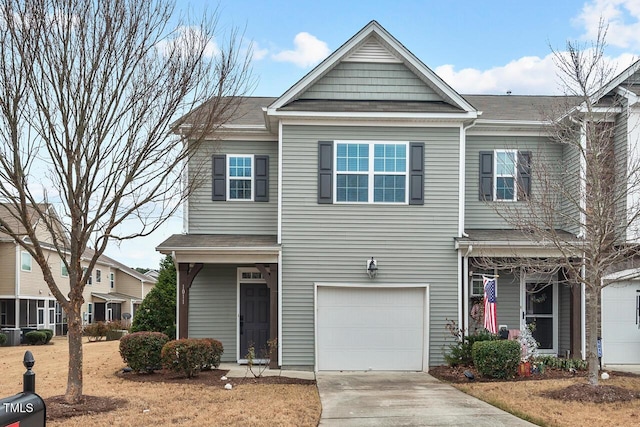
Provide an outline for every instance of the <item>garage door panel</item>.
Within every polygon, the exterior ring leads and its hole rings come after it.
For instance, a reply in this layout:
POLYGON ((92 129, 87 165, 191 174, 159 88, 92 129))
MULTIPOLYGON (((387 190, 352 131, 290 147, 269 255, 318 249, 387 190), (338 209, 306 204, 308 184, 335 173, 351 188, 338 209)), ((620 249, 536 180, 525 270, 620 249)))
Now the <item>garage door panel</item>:
POLYGON ((640 285, 637 281, 610 285, 604 288, 602 296, 602 326, 603 348, 603 359, 606 364, 640 364, 640 331, 638 327, 637 308, 640 285))
POLYGON ((424 353, 425 288, 370 288, 318 287, 317 320, 318 370, 423 370, 422 362, 424 353))

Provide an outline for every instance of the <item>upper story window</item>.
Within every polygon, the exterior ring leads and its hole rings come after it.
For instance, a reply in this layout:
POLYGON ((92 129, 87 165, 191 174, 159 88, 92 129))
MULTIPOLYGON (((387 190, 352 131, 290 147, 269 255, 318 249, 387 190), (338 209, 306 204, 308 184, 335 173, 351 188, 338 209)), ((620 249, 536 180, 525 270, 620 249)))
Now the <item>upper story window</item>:
POLYGON ((246 201, 269 202, 269 156, 263 155, 213 155, 212 160, 212 201, 246 201))
POLYGON ((31 255, 27 252, 22 250, 21 255, 21 270, 31 272, 32 270, 32 259, 31 255))
POLYGON ((335 202, 390 203, 407 203, 407 188, 408 174, 407 149, 408 143, 348 142, 336 141, 335 202))
POLYGON ((100 269, 96 269, 96 283, 101 283, 101 271, 100 269))
POLYGON ((227 155, 228 163, 228 177, 227 181, 228 185, 228 200, 244 200, 249 201, 253 200, 253 156, 249 155, 227 155))
MULTIPOLYGON (((92 274, 89 274, 88 277, 86 284, 91 285, 92 285, 92 274)), ((83 274, 86 274, 87 270, 87 267, 83 267, 83 274)))
POLYGON ((525 200, 530 196, 531 186, 531 153, 527 151, 511 150, 496 150, 492 151, 481 151, 479 154, 479 199, 483 201, 510 201, 525 200))
POLYGON ((61 262, 61 276, 66 277, 70 276, 69 275, 67 267, 64 263, 65 262, 61 262))
POLYGON ((112 271, 110 274, 110 288, 113 289, 114 289, 115 281, 115 275, 112 271))

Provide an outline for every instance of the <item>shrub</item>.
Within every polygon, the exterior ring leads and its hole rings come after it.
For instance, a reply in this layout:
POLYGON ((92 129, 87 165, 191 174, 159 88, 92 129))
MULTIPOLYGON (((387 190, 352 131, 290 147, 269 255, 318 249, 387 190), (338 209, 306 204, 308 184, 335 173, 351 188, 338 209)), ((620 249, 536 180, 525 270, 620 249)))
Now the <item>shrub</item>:
POLYGON ((45 344, 48 344, 54 335, 53 330, 49 329, 40 329, 37 331, 40 331, 46 334, 46 340, 45 344))
POLYGON ((7 336, 3 333, 0 333, 0 346, 5 344, 7 340, 7 336))
POLYGON ((148 331, 155 331, 164 333, 168 336, 174 338, 176 335, 176 288, 177 276, 175 267, 172 257, 168 255, 162 260, 159 272, 159 276, 156 284, 145 297, 140 306, 136 311, 132 323, 131 332, 148 331))
POLYGON ((43 345, 46 343, 47 339, 47 335, 45 332, 39 331, 30 331, 25 334, 25 342, 31 345, 43 345))
POLYGON ((84 335, 88 337, 89 341, 97 341, 101 340, 105 337, 108 330, 107 325, 103 322, 98 322, 86 325, 83 330, 84 335))
POLYGON ((163 346, 170 340, 165 334, 157 332, 139 332, 130 334, 121 338, 119 346, 120 354, 124 362, 134 371, 139 372, 143 371, 148 372, 152 372, 160 368, 161 364, 161 353, 163 346))
POLYGON ((515 376, 521 359, 521 346, 516 340, 493 340, 491 341, 480 341, 473 344, 472 350, 473 362, 475 367, 481 375, 495 378, 511 378, 515 376))
POLYGON ((219 341, 212 338, 203 338, 202 340, 209 343, 211 347, 204 365, 202 368, 203 370, 217 368, 219 367, 221 361, 221 357, 224 351, 223 344, 219 341))
POLYGON ((120 320, 110 321, 106 326, 109 331, 120 330, 129 330, 129 326, 124 322, 120 320))
POLYGON ((472 349, 474 342, 498 340, 498 336, 491 333, 485 330, 482 330, 470 335, 463 337, 461 331, 458 331, 453 335, 458 337, 458 341, 456 343, 449 346, 450 351, 445 356, 445 360, 449 366, 469 366, 473 364, 472 349))
POLYGON ((575 359, 559 358, 554 355, 539 355, 533 360, 534 364, 539 365, 543 365, 547 368, 565 370, 575 369, 576 370, 587 370, 588 364, 586 360, 579 359, 575 359))
POLYGON ((161 351, 162 360, 162 364, 165 369, 184 374, 186 377, 190 378, 197 375, 202 368, 208 361, 211 357, 212 349, 211 343, 207 340, 201 339, 180 339, 171 341, 165 344, 161 351))

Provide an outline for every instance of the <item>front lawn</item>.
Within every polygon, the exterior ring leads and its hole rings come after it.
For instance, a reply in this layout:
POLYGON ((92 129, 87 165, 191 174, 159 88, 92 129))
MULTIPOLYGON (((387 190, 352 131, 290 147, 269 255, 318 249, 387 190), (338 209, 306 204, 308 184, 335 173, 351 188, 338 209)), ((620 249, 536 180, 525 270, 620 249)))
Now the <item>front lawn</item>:
MULTIPOLYGON (((180 382, 143 382, 127 380, 116 375, 124 366, 118 351, 119 341, 84 343, 84 394, 123 400, 115 411, 48 421, 47 426, 131 426, 148 425, 161 426, 186 425, 242 425, 269 426, 276 425, 289 426, 318 425, 321 407, 316 384, 255 384, 251 381, 241 381, 231 390, 225 390, 217 381, 214 386, 195 381, 191 384, 180 382)), ((36 362, 33 370, 36 374, 36 392, 45 399, 65 393, 68 358, 67 342, 65 338, 54 338, 51 345, 42 346, 0 347, 1 397, 6 397, 22 391, 22 376, 25 371, 22 362, 25 350, 31 350, 36 362)))

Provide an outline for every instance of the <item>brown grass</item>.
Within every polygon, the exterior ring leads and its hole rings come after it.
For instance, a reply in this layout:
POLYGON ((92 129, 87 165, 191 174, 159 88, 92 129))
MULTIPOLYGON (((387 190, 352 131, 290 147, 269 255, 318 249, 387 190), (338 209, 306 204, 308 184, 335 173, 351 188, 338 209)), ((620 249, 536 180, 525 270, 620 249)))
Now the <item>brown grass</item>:
MULTIPOLYGON (((628 402, 595 404, 552 399, 541 396, 545 392, 563 388, 575 383, 585 382, 584 377, 575 379, 549 380, 518 382, 503 382, 452 384, 463 391, 502 409, 506 410, 537 424, 548 426, 623 426, 640 425, 640 398, 628 402)), ((604 384, 623 387, 627 389, 640 391, 640 377, 616 377, 609 380, 604 384)))
MULTIPOLYGON (((84 343, 84 394, 126 399, 128 403, 117 411, 48 422, 49 426, 138 426, 143 425, 164 426, 183 425, 314 426, 319 422, 321 407, 316 385, 282 384, 242 384, 229 391, 218 387, 194 384, 183 384, 135 382, 119 378, 114 374, 125 366, 118 352, 118 341, 84 343)), ((22 376, 25 370, 22 364, 24 352, 30 349, 36 362, 33 370, 36 374, 36 392, 43 398, 64 394, 66 385, 68 354, 66 338, 54 338, 53 345, 28 347, 0 347, 0 391, 2 398, 22 391, 22 376)))

